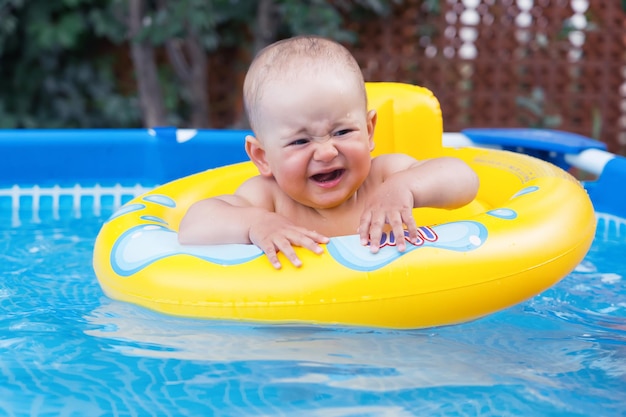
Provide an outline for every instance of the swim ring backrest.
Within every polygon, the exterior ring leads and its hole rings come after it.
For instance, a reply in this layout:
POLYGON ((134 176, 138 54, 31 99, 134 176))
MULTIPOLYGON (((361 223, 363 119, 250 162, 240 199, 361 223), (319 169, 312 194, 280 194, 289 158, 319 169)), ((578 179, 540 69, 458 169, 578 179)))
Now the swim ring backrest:
POLYGON ((388 153, 399 152, 406 153, 418 159, 423 159, 435 157, 439 154, 442 146, 443 123, 440 105, 438 100, 430 90, 422 87, 407 84, 387 82, 367 82, 366 87, 369 109, 377 109, 378 117, 374 138, 375 144, 373 156, 388 153))

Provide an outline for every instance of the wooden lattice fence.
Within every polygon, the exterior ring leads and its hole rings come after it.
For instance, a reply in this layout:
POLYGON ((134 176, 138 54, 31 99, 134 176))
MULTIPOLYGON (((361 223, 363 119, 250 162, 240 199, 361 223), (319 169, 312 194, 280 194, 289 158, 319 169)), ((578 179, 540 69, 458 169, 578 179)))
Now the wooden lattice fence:
POLYGON ((457 131, 467 127, 545 127, 562 129, 601 139, 615 152, 626 153, 626 14, 617 0, 440 0, 440 12, 427 12, 423 0, 405 0, 388 18, 361 23, 352 21, 349 26, 360 35, 358 44, 350 46, 361 65, 366 79, 409 82, 429 87, 441 101, 446 131, 457 131))

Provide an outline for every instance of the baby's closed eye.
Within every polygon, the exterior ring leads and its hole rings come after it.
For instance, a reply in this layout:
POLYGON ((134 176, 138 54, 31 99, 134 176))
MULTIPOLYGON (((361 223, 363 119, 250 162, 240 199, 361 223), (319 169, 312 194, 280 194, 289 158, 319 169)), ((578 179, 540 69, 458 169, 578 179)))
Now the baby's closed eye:
POLYGON ((344 136, 352 132, 354 130, 352 129, 341 129, 339 130, 334 132, 333 135, 334 136, 344 136))
POLYGON ((288 146, 300 146, 309 143, 309 139, 303 138, 298 138, 300 139, 296 139, 288 143, 288 146))

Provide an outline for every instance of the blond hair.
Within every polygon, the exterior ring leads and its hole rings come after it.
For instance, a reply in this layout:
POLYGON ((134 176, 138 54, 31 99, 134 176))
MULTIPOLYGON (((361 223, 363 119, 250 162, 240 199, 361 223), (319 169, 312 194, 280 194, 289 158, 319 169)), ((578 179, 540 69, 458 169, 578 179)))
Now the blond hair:
POLYGON ((334 41, 316 36, 298 36, 273 43, 260 51, 251 63, 245 78, 243 90, 244 96, 244 105, 248 120, 253 131, 260 121, 259 103, 266 92, 265 87, 267 83, 279 80, 290 82, 305 82, 311 71, 330 70, 344 72, 350 83, 354 83, 362 92, 365 108, 367 103, 364 81, 360 68, 352 54, 342 45, 334 41))

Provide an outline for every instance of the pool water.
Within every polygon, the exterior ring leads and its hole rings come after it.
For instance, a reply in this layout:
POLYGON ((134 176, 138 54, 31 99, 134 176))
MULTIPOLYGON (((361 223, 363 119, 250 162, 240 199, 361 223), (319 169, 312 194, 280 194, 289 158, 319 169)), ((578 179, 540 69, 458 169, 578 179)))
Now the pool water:
POLYGON ((333 326, 251 324, 187 319, 166 316, 105 297, 91 268, 91 254, 96 234, 107 215, 59 216, 21 214, 19 218, 0 210, 0 415, 5 416, 406 416, 617 416, 626 414, 626 221, 600 216, 596 240, 584 262, 559 284, 526 302, 474 322, 448 327, 403 331, 333 326))

